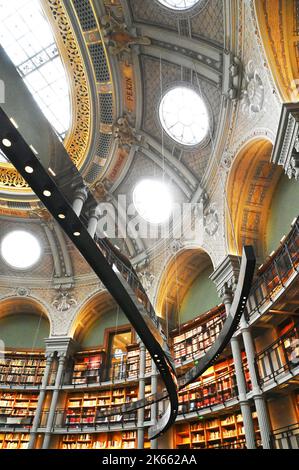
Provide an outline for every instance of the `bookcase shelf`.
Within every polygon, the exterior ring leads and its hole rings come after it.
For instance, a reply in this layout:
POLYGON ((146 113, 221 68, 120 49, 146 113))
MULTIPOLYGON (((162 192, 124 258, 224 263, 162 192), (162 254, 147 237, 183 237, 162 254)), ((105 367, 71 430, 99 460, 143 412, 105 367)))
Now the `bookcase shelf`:
POLYGON ((46 362, 45 359, 44 354, 40 353, 29 353, 5 352, 5 357, 0 359, 0 384, 27 385, 37 386, 41 384, 46 362))
MULTIPOLYGON (((60 438, 59 445, 59 449, 133 449, 137 447, 137 431, 119 431, 117 432, 107 432, 99 434, 72 434, 64 435, 60 438)), ((145 439, 145 448, 149 448, 150 444, 146 436, 145 439)))
POLYGON ((182 325, 179 332, 175 332, 173 336, 173 353, 176 367, 178 367, 187 362, 201 357, 205 352, 213 343, 221 330, 226 317, 224 308, 222 307, 217 307, 210 312, 192 321, 191 325, 189 321, 186 325, 182 325))
MULTIPOLYGON (((101 412, 104 412, 111 408, 120 406, 126 403, 131 403, 138 400, 138 387, 127 387, 107 389, 100 392, 95 392, 85 393, 83 392, 69 395, 67 401, 64 414, 65 416, 65 424, 70 428, 85 425, 94 426, 108 422, 119 422, 123 420, 127 422, 136 421, 137 417, 136 411, 125 415, 117 415, 108 417, 101 416, 101 412)), ((150 419, 150 409, 145 409, 145 418, 146 420, 150 419)), ((146 385, 146 395, 150 395, 150 385, 146 385)))
MULTIPOLYGON (((195 382, 190 385, 179 394, 179 412, 184 414, 201 409, 222 403, 238 396, 233 359, 230 358, 211 367, 195 382)), ((245 372, 246 379, 248 382, 248 390, 250 387, 249 376, 245 372)), ((244 353, 243 358, 244 370, 246 367, 246 358, 244 353)))
POLYGON ((37 407, 38 395, 34 394, 22 393, 8 393, 0 392, 0 428, 4 426, 19 426, 26 427, 31 425, 36 408, 37 407))
POLYGON ((13 433, 0 433, 0 449, 27 449, 28 447, 30 436, 29 434, 13 433))
POLYGON ((104 369, 105 353, 103 350, 98 352, 86 352, 77 354, 75 358, 75 362, 72 377, 71 383, 74 385, 79 385, 94 384, 101 383, 104 378, 103 375, 104 369))
MULTIPOLYGON (((230 414, 208 419, 200 419, 196 421, 186 422, 177 424, 175 428, 175 444, 177 448, 218 448, 222 447, 226 448, 244 448, 245 446, 243 420, 240 412, 230 414)), ((260 438, 259 434, 256 411, 252 414, 254 422, 256 435, 257 442, 260 438)))

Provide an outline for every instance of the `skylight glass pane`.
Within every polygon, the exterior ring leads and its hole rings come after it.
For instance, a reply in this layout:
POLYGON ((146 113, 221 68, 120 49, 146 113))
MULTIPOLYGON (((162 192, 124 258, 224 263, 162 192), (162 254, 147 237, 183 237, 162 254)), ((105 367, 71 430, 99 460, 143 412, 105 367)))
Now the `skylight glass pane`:
POLYGON ((180 86, 172 89, 165 94, 161 102, 159 112, 161 123, 168 135, 176 141, 184 145, 191 146, 199 144, 207 135, 209 128, 209 118, 207 109, 204 102, 197 92, 187 87, 180 86))
POLYGON ((200 1, 198 0, 159 0, 160 3, 170 8, 178 10, 185 10, 190 8, 200 1))
POLYGON ((59 135, 64 137, 70 125, 70 101, 67 77, 48 21, 43 13, 39 0, 0 0, 0 43, 15 65, 18 71, 46 117, 59 135))

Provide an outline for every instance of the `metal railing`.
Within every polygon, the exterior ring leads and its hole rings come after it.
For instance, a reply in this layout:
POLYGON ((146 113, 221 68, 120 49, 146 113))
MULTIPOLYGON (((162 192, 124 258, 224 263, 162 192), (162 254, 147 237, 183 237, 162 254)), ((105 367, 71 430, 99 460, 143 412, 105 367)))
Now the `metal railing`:
MULTIPOLYGON (((85 431, 87 428, 95 431, 103 429, 108 430, 116 426, 125 429, 130 425, 137 426, 138 414, 136 410, 131 413, 110 415, 111 416, 105 416, 101 410, 101 406, 98 406, 89 411, 83 409, 71 412, 73 411, 69 408, 56 410, 53 425, 53 429, 64 429, 68 432, 77 431, 85 431)), ((49 411, 47 410, 42 413, 41 420, 39 426, 42 429, 46 428, 48 419, 49 411)), ((145 416, 144 421, 150 423, 150 407, 145 407, 145 416)), ((113 409, 111 408, 105 410, 106 413, 113 409)))
POLYGON ((260 272, 252 287, 250 296, 247 304, 249 316, 252 316, 255 312, 259 312, 269 304, 272 303, 273 299, 285 286, 287 282, 295 272, 299 272, 299 218, 297 218, 296 222, 294 222, 292 229, 281 246, 275 253, 271 261, 262 272, 260 272))
POLYGON ((265 349, 256 355, 255 364, 258 377, 261 385, 263 385, 272 380, 276 381, 278 376, 285 372, 292 372, 293 369, 299 365, 299 325, 295 325, 295 326, 265 349))
POLYGON ((183 415, 217 405, 224 404, 225 402, 238 397, 238 392, 235 374, 233 372, 229 372, 223 374, 215 379, 201 384, 191 389, 184 391, 180 394, 179 405, 179 414, 183 414, 183 415))
POLYGON ((294 423, 294 424, 281 428, 274 430, 271 436, 272 448, 277 449, 299 449, 299 423, 294 423))
POLYGON ((133 267, 129 261, 126 262, 126 258, 119 252, 115 253, 114 250, 116 250, 108 240, 104 238, 95 237, 95 240, 99 249, 105 257, 108 263, 116 273, 119 272, 135 293, 137 299, 143 306, 151 319, 154 323, 157 328, 161 328, 158 318, 152 305, 148 298, 143 286, 136 273, 133 267), (122 261, 121 256, 123 259, 122 261))

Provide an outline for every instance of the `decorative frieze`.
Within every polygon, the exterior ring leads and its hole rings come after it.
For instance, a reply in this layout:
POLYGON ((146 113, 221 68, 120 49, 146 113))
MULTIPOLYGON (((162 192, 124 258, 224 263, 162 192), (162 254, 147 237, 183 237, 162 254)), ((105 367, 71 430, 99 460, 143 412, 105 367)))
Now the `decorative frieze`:
POLYGON ((271 159, 272 163, 283 167, 285 172, 291 180, 291 178, 299 179, 299 107, 299 103, 287 103, 283 105, 279 125, 276 139, 271 159))

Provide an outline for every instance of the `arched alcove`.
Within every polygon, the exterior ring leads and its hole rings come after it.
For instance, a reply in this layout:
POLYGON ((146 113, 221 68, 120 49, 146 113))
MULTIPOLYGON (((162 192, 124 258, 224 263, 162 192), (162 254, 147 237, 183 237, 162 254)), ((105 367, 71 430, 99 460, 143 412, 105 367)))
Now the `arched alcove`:
POLYGON ((45 349, 45 344, 44 340, 49 337, 50 331, 50 325, 45 308, 35 300, 26 298, 11 298, 0 301, 0 338, 3 342, 6 350, 14 349, 21 350, 26 350, 45 349))
POLYGON ((270 159, 272 150, 272 143, 265 139, 257 139, 246 144, 235 157, 227 182, 227 194, 228 208, 226 212, 226 224, 228 252, 234 254, 241 255, 243 245, 252 245, 255 249, 256 256, 259 261, 262 261, 267 253, 266 246, 266 233, 267 223, 271 201, 278 181, 282 173, 280 168, 270 163, 270 159))
POLYGON ((103 293, 97 294, 87 301, 81 308, 76 317, 71 330, 71 334, 77 342, 81 344, 82 348, 89 348, 102 346, 104 343, 105 330, 115 329, 116 333, 119 327, 130 323, 124 313, 120 310, 112 297, 108 293, 104 292, 103 293))
POLYGON ((219 303, 219 300, 214 283, 209 278, 214 269, 211 259, 207 253, 200 249, 184 249, 170 259, 166 267, 159 284, 156 306, 156 311, 164 318, 168 316, 170 322, 174 326, 178 323, 183 323, 192 319, 205 312, 219 303))
POLYGON ((293 179, 290 180, 285 174, 282 174, 275 189, 269 212, 269 217, 267 223, 267 233, 266 238, 267 252, 270 253, 278 248, 280 240, 283 236, 288 234, 291 229, 291 223, 299 214, 299 183, 293 179))

